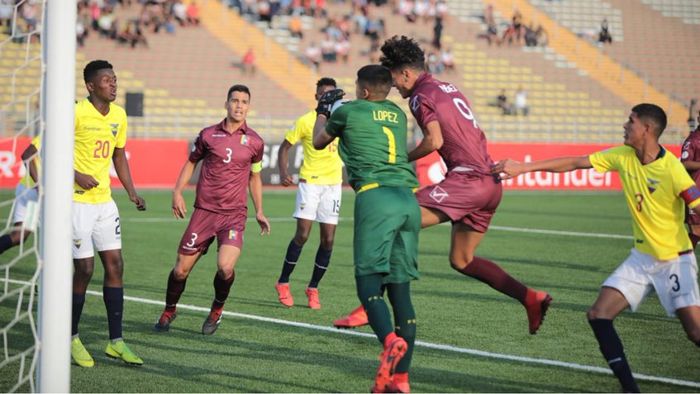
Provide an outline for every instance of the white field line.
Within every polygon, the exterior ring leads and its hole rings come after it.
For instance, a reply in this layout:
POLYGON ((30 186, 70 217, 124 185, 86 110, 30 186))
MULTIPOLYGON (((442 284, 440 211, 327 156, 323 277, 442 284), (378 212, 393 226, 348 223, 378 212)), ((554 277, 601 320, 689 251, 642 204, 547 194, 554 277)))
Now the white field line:
MULTIPOLYGON (((626 235, 603 233, 596 233, 580 232, 553 230, 532 228, 527 228, 504 226, 490 226, 489 230, 512 232, 532 233, 562 236, 587 237, 592 238, 622 239, 629 240, 633 239, 631 235, 626 235)), ((177 220, 173 218, 159 217, 157 218, 134 218, 122 219, 125 221, 139 223, 149 223, 172 222, 177 220)), ((292 217, 271 217, 267 219, 271 222, 293 222, 297 220, 292 217)), ((341 217, 339 221, 353 221, 353 217, 341 217)), ((248 222, 256 222, 255 218, 248 218, 248 222)))
MULTIPOLYGON (((599 367, 548 359, 536 358, 491 352, 423 341, 416 341, 415 344, 420 347, 495 359, 521 362, 527 364, 534 364, 552 366, 581 371, 611 375, 613 373, 607 368, 599 367)), ((306 323, 227 311, 223 311, 224 315, 238 318, 282 325, 327 332, 344 335, 349 335, 375 339, 373 334, 350 330, 342 330, 327 326, 322 326, 306 323)), ((695 388, 700 388, 700 382, 644 374, 634 373, 634 377, 639 380, 657 382, 695 388)), ((163 306, 165 302, 138 297, 124 296, 124 299, 129 301, 159 306, 163 306)), ((206 313, 210 312, 209 308, 185 304, 178 304, 178 308, 206 313)), ((102 297, 102 292, 88 290, 87 294, 102 297)), ((18 284, 28 284, 29 282, 9 279, 8 282, 18 284)))

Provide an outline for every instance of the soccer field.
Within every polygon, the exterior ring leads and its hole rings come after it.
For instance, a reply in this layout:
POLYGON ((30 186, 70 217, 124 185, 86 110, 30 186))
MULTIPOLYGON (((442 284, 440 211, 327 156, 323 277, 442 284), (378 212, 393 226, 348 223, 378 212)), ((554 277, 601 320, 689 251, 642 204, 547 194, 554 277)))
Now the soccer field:
MULTIPOLYGON (((175 259, 177 243, 188 222, 171 218, 169 191, 143 191, 149 210, 139 213, 120 191, 114 194, 121 211, 126 295, 124 322, 125 339, 146 364, 142 367, 130 367, 106 357, 103 352, 107 339, 107 323, 101 295, 103 270, 97 263, 80 327, 82 340, 97 362, 92 370, 72 366, 72 392, 367 392, 371 386, 381 347, 368 328, 352 331, 333 330, 331 321, 357 306, 352 265, 352 192, 345 192, 331 265, 320 286, 322 310, 307 309, 303 291, 311 275, 318 239, 316 226, 290 281, 297 306, 287 309, 278 304, 274 288, 287 244, 294 233, 295 223, 291 218, 295 190, 265 190, 265 212, 272 222, 272 235, 262 237, 254 220, 248 222, 243 253, 236 267, 236 278, 221 326, 214 336, 201 336, 200 329, 212 299, 215 253, 206 254, 189 277, 176 320, 168 333, 155 333, 152 326, 161 312, 167 277, 175 259)), ((421 231, 420 254, 421 279, 412 285, 420 345, 416 349, 410 374, 413 392, 617 392, 620 385, 608 372, 585 316, 602 282, 625 257, 632 245, 630 219, 621 194, 612 193, 510 192, 506 195, 478 254, 493 260, 528 285, 549 291, 555 300, 538 335, 528 335, 525 311, 517 302, 474 280, 452 271, 447 260, 450 226, 439 226, 421 231)), ((642 392, 697 392, 700 388, 700 351, 687 340, 678 320, 668 318, 653 294, 636 313, 623 313, 615 322, 634 372, 645 376, 639 382, 642 392), (680 384, 663 383, 663 379, 678 379, 680 384)), ((15 377, 13 368, 0 369, 0 390, 5 391, 15 377)), ((13 312, 13 305, 0 305, 0 319, 8 319, 13 312)), ((13 279, 27 279, 28 266, 13 271, 13 279)), ((194 193, 185 195, 190 206, 194 193)))

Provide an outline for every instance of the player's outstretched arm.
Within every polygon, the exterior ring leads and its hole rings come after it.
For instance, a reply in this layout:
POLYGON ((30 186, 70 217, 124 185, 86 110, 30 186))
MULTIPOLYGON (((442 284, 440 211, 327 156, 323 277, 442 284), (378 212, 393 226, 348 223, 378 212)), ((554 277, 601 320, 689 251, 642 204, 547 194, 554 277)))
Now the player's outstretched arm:
POLYGON ((285 139, 282 143, 279 149, 278 156, 278 164, 281 184, 286 187, 293 184, 293 180, 292 176, 288 172, 288 165, 289 149, 293 146, 290 142, 285 139))
POLYGON ((696 161, 686 160, 687 161, 682 161, 682 163, 686 170, 691 171, 695 171, 700 170, 700 161, 696 161))
POLYGON ((261 235, 270 234, 270 225, 268 220, 263 213, 263 205, 262 184, 261 173, 259 172, 251 172, 249 183, 249 188, 251 197, 256 213, 256 219, 261 229, 261 235))
POLYGON ((195 168, 196 163, 191 162, 190 160, 186 160, 181 170, 172 193, 172 207, 173 215, 177 218, 183 218, 184 220, 187 211, 185 201, 182 192, 191 178, 195 168))
POLYGON ((581 169, 593 168, 587 155, 577 157, 563 157, 543 160, 524 163, 509 159, 502 160, 496 163, 492 169, 492 174, 499 174, 501 179, 508 179, 516 177, 523 173, 536 171, 559 172, 566 172, 581 169))
POLYGON ((423 131, 423 139, 412 151, 408 153, 408 161, 411 162, 421 158, 441 148, 443 144, 443 138, 439 122, 435 120, 428 123, 423 131))
POLYGON ((130 200, 134 203, 139 211, 146 211, 146 203, 144 199, 138 195, 133 185, 128 162, 124 148, 115 148, 112 159, 117 174, 120 181, 127 192, 130 200))

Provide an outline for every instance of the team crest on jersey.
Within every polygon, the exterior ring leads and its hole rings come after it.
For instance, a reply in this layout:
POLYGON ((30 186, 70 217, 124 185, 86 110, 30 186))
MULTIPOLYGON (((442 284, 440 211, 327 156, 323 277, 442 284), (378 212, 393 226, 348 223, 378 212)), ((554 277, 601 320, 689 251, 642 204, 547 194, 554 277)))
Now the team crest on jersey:
POLYGON ((111 129, 111 133, 115 136, 117 135, 118 131, 119 124, 117 123, 111 123, 110 125, 111 129))
POLYGON ((649 193, 653 193, 658 187, 659 181, 651 178, 647 178, 647 186, 649 193))
POLYGON ((439 203, 441 203, 445 198, 449 197, 449 194, 443 189, 439 186, 435 186, 431 191, 429 195, 432 199, 439 203))
POLYGON ((237 231, 232 229, 229 232, 228 238, 231 240, 237 240, 238 236, 238 232, 237 231))
POLYGON ((249 140, 248 136, 244 135, 241 136, 240 144, 243 145, 247 146, 249 144, 249 140))
POLYGON ((412 112, 416 112, 418 109, 420 105, 420 101, 419 96, 415 96, 410 100, 410 104, 412 112))
POLYGON ((73 242, 74 246, 79 249, 81 246, 81 239, 74 239, 73 242))

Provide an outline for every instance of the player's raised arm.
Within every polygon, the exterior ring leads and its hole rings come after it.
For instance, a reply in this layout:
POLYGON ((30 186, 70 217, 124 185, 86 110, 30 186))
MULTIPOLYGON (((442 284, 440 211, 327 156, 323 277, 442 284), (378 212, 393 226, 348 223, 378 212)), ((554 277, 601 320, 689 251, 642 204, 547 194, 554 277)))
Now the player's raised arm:
POLYGON ((263 206, 262 183, 260 170, 255 171, 255 165, 261 163, 253 164, 253 170, 251 171, 249 183, 249 191, 256 213, 256 219, 261 229, 261 235, 270 234, 270 225, 268 220, 263 213, 263 206))
POLYGON ((187 211, 185 201, 182 192, 187 183, 191 178, 195 168, 196 164, 187 159, 181 170, 172 193, 172 207, 173 215, 177 218, 185 218, 186 213, 187 211))
POLYGON ((502 179, 508 179, 516 177, 523 173, 536 171, 559 172, 566 172, 578 169, 584 169, 593 168, 588 156, 579 156, 577 157, 562 157, 524 163, 509 159, 502 160, 495 164, 492 170, 492 174, 499 174, 502 179))
POLYGON ((408 161, 411 162, 419 159, 441 148, 443 144, 443 137, 439 122, 436 120, 428 123, 423 130, 423 138, 419 144, 412 151, 408 153, 408 161))
POLYGON ((282 143, 279 149, 278 156, 278 164, 281 184, 286 187, 293 184, 293 179, 291 175, 289 175, 288 169, 288 165, 289 149, 293 146, 290 142, 285 139, 282 143))
POLYGON ((129 168, 128 162, 124 148, 115 148, 112 158, 116 172, 120 181, 127 192, 130 200, 134 203, 139 211, 143 211, 146 210, 146 202, 142 197, 138 195, 134 187, 129 168))
POLYGON ((319 99, 316 111, 318 115, 315 122, 313 132, 313 144, 315 149, 319 150, 324 148, 336 138, 325 131, 325 127, 331 114, 331 108, 335 102, 341 100, 345 93, 342 89, 334 89, 324 93, 319 99))

